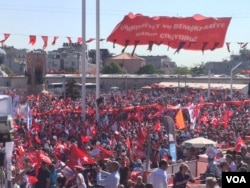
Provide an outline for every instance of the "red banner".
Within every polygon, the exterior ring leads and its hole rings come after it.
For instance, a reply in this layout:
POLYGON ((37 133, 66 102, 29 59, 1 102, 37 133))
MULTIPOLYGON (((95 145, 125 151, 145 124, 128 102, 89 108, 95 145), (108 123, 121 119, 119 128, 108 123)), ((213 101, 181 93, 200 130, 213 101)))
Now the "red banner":
POLYGON ((197 14, 192 17, 169 17, 165 16, 153 17, 144 16, 140 14, 135 15, 131 13, 124 17, 124 18, 115 28, 107 39, 107 41, 127 47, 129 45, 134 45, 135 47, 138 45, 149 45, 149 50, 151 50, 153 45, 154 44, 158 45, 163 44, 168 46, 179 51, 180 49, 193 50, 212 50, 223 47, 227 30, 231 19, 230 17, 219 18, 205 17, 197 14))

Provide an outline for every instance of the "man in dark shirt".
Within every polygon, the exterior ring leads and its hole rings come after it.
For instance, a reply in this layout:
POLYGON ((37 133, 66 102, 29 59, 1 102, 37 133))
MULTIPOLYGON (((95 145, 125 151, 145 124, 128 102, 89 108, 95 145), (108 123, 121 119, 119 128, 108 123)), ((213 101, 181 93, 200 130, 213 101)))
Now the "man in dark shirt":
POLYGON ((120 177, 120 184, 123 184, 125 188, 126 186, 127 188, 127 181, 129 176, 129 172, 130 172, 129 168, 125 166, 125 162, 123 159, 121 162, 121 165, 119 169, 120 177))
POLYGON ((39 169, 37 177, 38 181, 35 185, 35 188, 49 188, 50 182, 50 173, 47 167, 47 166, 46 162, 42 161, 41 164, 41 165, 39 169))
POLYGON ((192 175, 187 164, 186 163, 182 163, 184 164, 181 164, 179 168, 179 172, 178 172, 174 175, 173 184, 173 188, 186 188, 186 185, 188 181, 193 182, 194 182, 194 180, 192 175))

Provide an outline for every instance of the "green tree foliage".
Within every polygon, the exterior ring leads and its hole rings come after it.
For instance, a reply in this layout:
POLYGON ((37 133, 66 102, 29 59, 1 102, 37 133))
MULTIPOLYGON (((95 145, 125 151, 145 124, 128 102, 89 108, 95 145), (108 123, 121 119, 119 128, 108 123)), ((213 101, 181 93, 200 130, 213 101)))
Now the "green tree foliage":
POLYGON ((190 69, 190 74, 195 75, 199 75, 204 74, 203 68, 204 70, 204 65, 200 64, 202 65, 199 65, 195 66, 190 69))
POLYGON ((77 90, 75 86, 76 80, 74 79, 67 79, 66 82, 65 89, 65 93, 66 97, 69 97, 73 99, 74 100, 80 97, 81 95, 80 96, 80 91, 77 90))
POLYGON ((14 71, 10 69, 10 68, 6 66, 2 66, 1 68, 6 74, 11 75, 15 75, 14 71))
POLYGON ((140 68, 137 72, 137 74, 155 74, 156 72, 156 71, 155 67, 151 64, 146 64, 146 65, 140 68))
POLYGON ((190 74, 190 69, 189 71, 188 67, 184 66, 182 67, 178 67, 174 70, 174 74, 183 75, 190 74))
POLYGON ((115 62, 111 62, 111 63, 104 65, 103 70, 102 68, 102 73, 105 74, 122 74, 124 73, 121 66, 117 63, 115 62))

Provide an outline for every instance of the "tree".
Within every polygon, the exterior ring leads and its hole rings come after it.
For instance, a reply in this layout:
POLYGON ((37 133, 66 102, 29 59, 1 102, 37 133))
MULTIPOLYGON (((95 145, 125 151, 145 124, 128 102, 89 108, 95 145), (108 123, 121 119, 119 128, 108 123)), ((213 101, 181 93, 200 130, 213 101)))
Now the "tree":
POLYGON ((189 71, 188 67, 184 66, 182 67, 178 67, 174 70, 174 74, 183 75, 190 74, 190 69, 189 71))
POLYGON ((102 73, 105 74, 122 74, 124 73, 121 66, 117 63, 116 62, 112 62, 109 64, 104 65, 103 70, 102 68, 102 73))
POLYGON ((137 74, 155 74, 156 72, 156 71, 155 67, 151 64, 146 64, 146 65, 140 68, 137 72, 137 74))
POLYGON ((202 64, 195 66, 190 69, 190 73, 193 75, 199 75, 204 74, 203 68, 204 70, 204 65, 202 64))
POLYGON ((67 79, 66 82, 65 89, 65 93, 66 97, 69 97, 73 99, 71 100, 74 100, 80 97, 81 96, 79 91, 77 90, 75 86, 76 80, 74 79, 67 79))

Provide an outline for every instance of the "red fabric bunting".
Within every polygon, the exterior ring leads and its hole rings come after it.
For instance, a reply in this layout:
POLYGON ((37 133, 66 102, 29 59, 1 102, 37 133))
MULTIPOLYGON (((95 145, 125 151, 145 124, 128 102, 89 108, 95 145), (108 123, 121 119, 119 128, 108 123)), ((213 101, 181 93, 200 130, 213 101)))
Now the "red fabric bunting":
POLYGON ((42 36, 42 38, 44 42, 43 48, 44 50, 47 46, 48 40, 48 36, 42 36))
POLYGON ((73 44, 72 43, 71 37, 67 37, 69 44, 73 44))
POLYGON ((87 40, 86 43, 89 43, 95 40, 95 38, 91 38, 87 40))
POLYGON ((83 43, 82 42, 82 38, 80 37, 78 37, 77 42, 79 44, 83 43))
POLYGON ((36 36, 34 35, 30 35, 29 38, 29 44, 33 45, 31 46, 35 45, 36 41, 36 36))
POLYGON ((9 38, 10 34, 4 34, 4 39, 0 41, 1 44, 3 45, 5 41, 9 38))
POLYGON ((52 44, 53 45, 55 45, 58 38, 58 36, 54 36, 54 38, 52 44))

